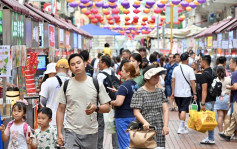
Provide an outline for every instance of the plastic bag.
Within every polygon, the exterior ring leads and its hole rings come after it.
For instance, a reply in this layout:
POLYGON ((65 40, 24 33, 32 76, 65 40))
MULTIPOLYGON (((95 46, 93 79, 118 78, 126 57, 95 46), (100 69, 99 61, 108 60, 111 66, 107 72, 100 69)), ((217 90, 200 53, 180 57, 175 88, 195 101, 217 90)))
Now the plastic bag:
POLYGON ((211 111, 210 111, 206 110, 208 111, 203 111, 197 112, 197 119, 195 123, 196 130, 202 132, 203 132, 215 129, 216 125, 217 127, 217 122, 215 118, 215 112, 211 111))
POLYGON ((196 100, 194 100, 190 106, 190 110, 193 110, 198 111, 198 106, 196 100))
POLYGON ((190 110, 189 113, 190 116, 187 123, 187 126, 192 129, 196 130, 195 123, 197 120, 197 111, 195 110, 190 110))
POLYGON ((103 114, 105 126, 106 132, 112 134, 116 133, 116 129, 114 115, 114 111, 112 108, 109 113, 105 113, 103 114))
POLYGON ((226 117, 225 115, 224 124, 224 130, 225 130, 230 126, 231 118, 231 107, 228 111, 226 117))

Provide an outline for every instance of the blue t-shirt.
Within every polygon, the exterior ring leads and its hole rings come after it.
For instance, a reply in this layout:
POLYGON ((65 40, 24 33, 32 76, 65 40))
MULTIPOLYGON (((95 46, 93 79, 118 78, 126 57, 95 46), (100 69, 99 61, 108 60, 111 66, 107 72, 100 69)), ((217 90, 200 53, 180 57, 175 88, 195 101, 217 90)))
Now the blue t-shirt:
POLYGON ((167 73, 165 79, 165 85, 169 85, 170 87, 172 80, 172 74, 175 67, 179 65, 175 62, 172 66, 170 63, 167 63, 164 67, 166 70, 167 68, 167 73))
MULTIPOLYGON (((230 102, 237 102, 237 90, 231 90, 231 98, 230 102)), ((232 75, 231 84, 232 85, 235 83, 237 83, 237 71, 234 71, 232 75)))
POLYGON ((123 104, 119 107, 115 107, 115 118, 123 118, 134 117, 133 111, 134 110, 130 108, 130 105, 133 94, 139 87, 137 83, 133 80, 129 80, 127 81, 120 85, 120 86, 117 93, 116 92, 116 96, 119 95, 125 96, 125 98, 123 104))

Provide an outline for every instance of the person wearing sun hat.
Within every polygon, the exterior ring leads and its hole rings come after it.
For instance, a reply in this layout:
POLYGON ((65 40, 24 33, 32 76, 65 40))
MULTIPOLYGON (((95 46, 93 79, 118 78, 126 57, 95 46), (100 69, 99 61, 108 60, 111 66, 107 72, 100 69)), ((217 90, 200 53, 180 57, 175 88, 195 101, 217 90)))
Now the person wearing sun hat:
MULTIPOLYGON (((52 71, 54 66, 55 71, 57 74, 53 77, 49 78, 42 84, 40 93, 39 93, 41 101, 42 104, 47 107, 51 109, 53 113, 52 118, 52 122, 51 120, 50 125, 56 126, 56 113, 58 105, 58 102, 55 100, 63 82, 69 79, 68 75, 67 74, 69 69, 69 65, 67 60, 63 58, 63 59, 58 60, 58 62, 53 64, 50 67, 52 71)), ((47 71, 46 72, 47 74, 47 71)))
POLYGON ((143 75, 145 83, 145 84, 134 93, 132 99, 130 106, 133 110, 135 116, 138 122, 139 121, 142 125, 145 130, 149 130, 150 125, 151 126, 155 126, 157 132, 156 136, 157 140, 157 147, 165 148, 165 135, 169 135, 169 130, 168 126, 169 118, 168 101, 163 90, 159 88, 156 87, 159 81, 159 76, 165 73, 166 73, 166 69, 165 69, 161 67, 149 66, 143 71, 143 75))
POLYGON ((48 78, 55 76, 56 74, 56 63, 49 63, 46 68, 46 72, 45 70, 44 75, 48 75, 50 77, 48 78))

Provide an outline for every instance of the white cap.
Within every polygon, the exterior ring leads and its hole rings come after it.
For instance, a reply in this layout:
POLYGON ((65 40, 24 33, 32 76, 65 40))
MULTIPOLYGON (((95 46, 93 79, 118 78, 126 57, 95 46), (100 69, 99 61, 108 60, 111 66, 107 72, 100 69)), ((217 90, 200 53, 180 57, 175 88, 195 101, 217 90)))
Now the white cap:
POLYGON ((56 73, 56 69, 55 66, 56 68, 56 63, 51 63, 47 65, 47 68, 45 72, 44 73, 44 74, 55 73, 56 73))

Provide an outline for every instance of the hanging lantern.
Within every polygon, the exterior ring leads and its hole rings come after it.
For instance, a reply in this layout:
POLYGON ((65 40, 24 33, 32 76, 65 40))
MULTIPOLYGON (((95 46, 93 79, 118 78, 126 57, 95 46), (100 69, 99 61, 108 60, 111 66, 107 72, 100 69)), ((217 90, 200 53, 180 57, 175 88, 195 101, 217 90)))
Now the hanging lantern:
POLYGON ((179 7, 178 9, 178 13, 180 13, 184 10, 183 9, 179 7))
POLYGON ((186 6, 186 11, 191 11, 192 9, 189 5, 187 8, 186 6))
POLYGON ((186 1, 183 1, 180 3, 182 7, 188 7, 189 5, 190 4, 186 1))
POLYGON ((161 20, 163 21, 167 18, 165 16, 161 16, 161 20))
POLYGON ((182 1, 180 0, 172 0, 172 4, 177 5, 182 1))
POLYGON ((121 2, 121 5, 126 9, 128 9, 130 7, 130 3, 126 0, 122 1, 124 2, 121 2))
POLYGON ((141 23, 142 26, 145 26, 148 25, 144 22, 141 23))
POLYGON ((199 2, 196 0, 192 2, 197 6, 199 5, 199 2))
POLYGON ((102 8, 106 9, 109 8, 109 4, 107 3, 103 3, 102 8))
POLYGON ((103 2, 101 1, 99 2, 95 2, 95 6, 99 8, 103 6, 103 2))
POLYGON ((140 5, 133 4, 132 6, 137 9, 138 7, 139 9, 140 5))
POLYGON ((81 2, 81 3, 85 4, 91 1, 89 0, 80 0, 81 2))
POLYGON ((142 11, 147 14, 150 13, 150 9, 146 8, 142 11))
POLYGON ((140 13, 140 10, 139 9, 135 9, 132 11, 136 14, 140 13))
POLYGON ((94 24, 97 24, 98 22, 99 21, 95 18, 90 21, 94 24))
POLYGON ((136 0, 134 3, 136 5, 140 5, 141 1, 136 0))
POLYGON ((114 21, 112 20, 110 20, 107 22, 111 25, 115 24, 114 23, 114 21))
POLYGON ((127 15, 128 14, 131 12, 127 9, 125 9, 124 8, 123 13, 127 15))
POLYGON ((68 3, 71 3, 75 1, 76 0, 67 0, 68 3))
POLYGON ((118 1, 116 0, 108 0, 108 2, 114 3, 118 1))
POLYGON ((119 14, 120 10, 118 8, 114 8, 113 10, 112 8, 112 13, 115 14, 119 14))
POLYGON ((194 0, 185 0, 189 3, 190 3, 194 0))
POLYGON ((114 15, 114 19, 117 20, 121 19, 120 18, 120 16, 118 15, 114 15))
POLYGON ((95 18, 95 16, 94 15, 90 15, 88 16, 90 20, 96 19, 95 18))
POLYGON ((142 20, 144 22, 146 22, 148 19, 148 17, 143 17, 142 20))
POLYGON ((101 16, 100 14, 96 14, 95 17, 96 19, 100 20, 101 16))
POLYGON ((109 15, 110 13, 107 9, 103 9, 102 11, 104 15, 109 15))
POLYGON ((91 13, 96 14, 98 13, 98 9, 96 8, 92 8, 91 11, 91 13))
POLYGON ((190 2, 192 3, 189 3, 189 6, 194 9, 195 7, 196 9, 196 4, 195 6, 194 2, 190 2))
POLYGON ((89 3, 85 4, 83 4, 87 7, 92 7, 93 6, 93 2, 91 0, 89 3))
POLYGON ((79 6, 81 9, 85 8, 84 4, 82 3, 81 2, 79 6))
POLYGON ((165 4, 167 3, 167 0, 160 0, 160 3, 165 4))
POLYGON ((133 19, 133 20, 137 20, 138 22, 139 18, 138 16, 134 16, 133 19))
POLYGON ((186 17, 183 15, 179 17, 182 19, 183 21, 186 17))
POLYGON ((154 22, 156 19, 156 17, 155 16, 151 16, 151 18, 154 22))
POLYGON ((150 7, 150 8, 153 7, 154 3, 155 5, 155 1, 153 0, 148 0, 147 2, 146 0, 146 5, 150 7))
MULTIPOLYGON (((130 25, 132 23, 128 22, 125 22, 125 25, 130 25)), ((127 31, 126 30, 126 32, 127 32, 127 31)), ((129 30, 129 32, 130 32, 130 31, 129 30)))
POLYGON ((106 18, 108 20, 113 20, 112 16, 111 15, 107 15, 106 18))
POLYGON ((157 7, 162 8, 166 5, 165 4, 159 3, 158 2, 157 7))
POLYGON ((77 2, 73 1, 75 2, 69 3, 69 6, 73 8, 78 7, 79 3, 78 5, 78 2, 77 2))
POLYGON ((130 19, 130 17, 129 16, 125 16, 125 21, 129 21, 130 19))
POLYGON ((84 14, 88 16, 89 15, 91 14, 90 10, 87 10, 84 14))
POLYGON ((81 8, 82 13, 88 12, 87 11, 88 9, 87 8, 83 8, 82 10, 81 8))
POLYGON ((164 13, 166 11, 166 7, 165 7, 162 9, 164 13))
POLYGON ((156 8, 155 10, 154 8, 154 13, 158 14, 161 13, 162 10, 160 8, 156 8))
POLYGON ((197 0, 198 2, 198 3, 202 4, 206 2, 206 0, 197 0))

